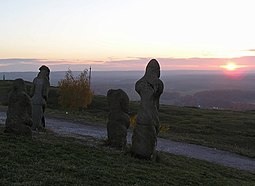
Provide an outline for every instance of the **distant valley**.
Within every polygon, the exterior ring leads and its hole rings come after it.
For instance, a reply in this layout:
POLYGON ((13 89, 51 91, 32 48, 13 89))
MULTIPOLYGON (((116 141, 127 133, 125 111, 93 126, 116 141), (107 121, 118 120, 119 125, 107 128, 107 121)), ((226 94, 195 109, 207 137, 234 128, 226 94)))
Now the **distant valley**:
MULTIPOLYGON (((202 108, 219 109, 244 110, 251 110, 255 109, 255 74, 251 73, 241 78, 229 77, 218 71, 162 71, 161 78, 164 83, 165 87, 163 95, 161 97, 161 103, 166 104, 181 106, 198 107, 202 108)), ((139 96, 134 89, 136 81, 143 76, 144 72, 140 71, 97 71, 92 72, 91 85, 95 94, 101 95, 105 95, 109 89, 122 89, 127 92, 131 100, 139 100, 139 96)), ((10 80, 18 78, 22 78, 28 81, 32 81, 37 74, 37 72, 8 72, 6 73, 0 72, 0 79, 5 75, 6 80, 10 80)), ((59 80, 64 78, 66 72, 62 71, 51 72, 50 79, 52 86, 57 86, 59 80)), ((73 75, 78 75, 80 72, 75 71, 73 75)))

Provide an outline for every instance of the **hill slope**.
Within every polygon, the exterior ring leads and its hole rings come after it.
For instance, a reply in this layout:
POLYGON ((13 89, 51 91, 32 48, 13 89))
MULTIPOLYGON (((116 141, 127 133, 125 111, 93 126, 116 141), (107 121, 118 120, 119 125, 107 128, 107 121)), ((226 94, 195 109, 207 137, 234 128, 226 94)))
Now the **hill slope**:
MULTIPOLYGON (((210 110, 194 108, 180 107, 165 105, 161 105, 159 111, 161 126, 161 131, 159 135, 164 138, 207 146, 235 152, 250 157, 255 157, 255 111, 238 112, 218 110, 210 110)), ((108 104, 105 96, 95 96, 91 105, 88 109, 80 111, 62 109, 58 104, 58 93, 56 87, 52 87, 50 91, 47 113, 51 116, 55 117, 59 117, 72 120, 77 120, 81 121, 83 120, 102 124, 106 125, 108 110, 108 104), (65 112, 68 111, 68 116, 65 112)), ((11 81, 0 81, 0 100, 7 96, 7 91, 2 91, 10 89, 11 81)), ((139 107, 139 102, 130 102, 130 116, 137 114, 139 107)), ((28 89, 29 91, 29 83, 27 83, 28 89)))
POLYGON ((223 167, 217 165, 178 156, 164 154, 160 154, 160 159, 156 162, 141 160, 132 158, 128 152, 124 152, 118 151, 102 146, 103 142, 90 138, 79 139, 56 136, 50 132, 34 134, 32 139, 23 138, 3 133, 3 128, 0 126, 0 167, 0 185, 160 185, 189 185, 255 185, 255 179, 254 174, 223 167))

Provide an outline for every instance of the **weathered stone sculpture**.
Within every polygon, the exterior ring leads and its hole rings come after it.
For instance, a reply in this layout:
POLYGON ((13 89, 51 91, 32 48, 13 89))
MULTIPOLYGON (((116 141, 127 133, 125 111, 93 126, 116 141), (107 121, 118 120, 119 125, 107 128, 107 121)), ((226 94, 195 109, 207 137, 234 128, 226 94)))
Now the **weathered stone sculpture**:
POLYGON ((109 145, 118 148, 125 148, 127 141, 126 139, 127 135, 127 130, 130 124, 130 119, 128 114, 129 108, 129 100, 128 96, 124 91, 120 89, 114 90, 110 89, 107 93, 107 98, 109 106, 110 112, 108 118, 107 129, 108 137, 108 141, 109 145))
POLYGON ((154 58, 147 64, 145 75, 141 79, 136 82, 135 89, 141 98, 140 109, 137 116, 136 125, 133 132, 132 141, 132 146, 131 150, 133 155, 140 158, 151 159, 155 153, 155 149, 157 140, 157 136, 159 132, 159 115, 158 117, 159 101, 160 95, 162 94, 164 87, 163 82, 159 79, 160 75, 160 67, 158 62, 154 58))
POLYGON ((50 71, 48 67, 43 65, 39 69, 40 71, 37 76, 33 81, 33 85, 31 89, 32 103, 32 115, 33 123, 32 130, 39 130, 45 127, 45 122, 44 113, 48 97, 48 93, 50 85, 49 80, 49 75, 50 71))
POLYGON ((12 90, 9 95, 9 99, 7 114, 6 125, 5 132, 12 133, 19 135, 31 136, 32 134, 30 127, 32 126, 32 109, 31 100, 29 96, 25 91, 25 84, 23 80, 21 79, 18 79, 14 80, 14 85, 12 90))

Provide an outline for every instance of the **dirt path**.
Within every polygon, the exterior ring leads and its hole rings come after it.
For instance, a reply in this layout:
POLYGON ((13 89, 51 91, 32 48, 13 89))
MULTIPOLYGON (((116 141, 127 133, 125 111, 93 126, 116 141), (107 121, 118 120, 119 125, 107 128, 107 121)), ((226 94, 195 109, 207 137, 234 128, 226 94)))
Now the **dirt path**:
MULTIPOLYGON (((232 153, 225 151, 215 149, 202 146, 184 143, 158 138, 157 150, 174 154, 178 155, 182 155, 188 157, 215 163, 220 164, 225 166, 248 171, 255 173, 255 159, 249 158, 232 153)), ((107 136, 106 128, 101 126, 97 126, 87 125, 56 119, 48 118, 46 122, 46 127, 59 134, 68 135, 83 135, 90 136, 98 138, 106 138, 107 136)), ((6 117, 4 112, 0 112, 0 123, 4 123, 6 117)), ((128 135, 128 142, 131 143, 131 132, 128 135)))

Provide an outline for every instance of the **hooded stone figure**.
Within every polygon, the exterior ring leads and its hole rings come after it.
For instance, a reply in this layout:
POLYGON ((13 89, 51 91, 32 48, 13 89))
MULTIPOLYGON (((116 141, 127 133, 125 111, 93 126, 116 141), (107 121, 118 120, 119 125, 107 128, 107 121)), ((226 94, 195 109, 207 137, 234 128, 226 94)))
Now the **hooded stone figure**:
POLYGON ((32 134, 30 127, 32 126, 32 109, 31 100, 29 96, 25 91, 25 84, 23 80, 19 78, 14 80, 13 88, 9 95, 7 115, 5 132, 12 133, 20 135, 31 136, 32 134))
POLYGON ((119 89, 115 90, 111 89, 107 92, 107 98, 110 112, 108 116, 107 128, 108 140, 109 145, 118 148, 125 148, 127 141, 126 139, 127 135, 127 130, 130 124, 130 119, 128 114, 129 110, 129 100, 128 96, 123 90, 119 89))
POLYGON ((140 104, 140 108, 136 120, 136 126, 135 126, 132 138, 132 145, 131 150, 133 155, 142 158, 151 159, 154 154, 157 140, 157 136, 159 132, 159 115, 158 117, 159 101, 160 95, 162 94, 164 87, 163 82, 159 79, 160 75, 160 67, 158 62, 154 58, 147 64, 145 75, 141 79, 136 82, 135 87, 136 92, 140 95, 141 99, 140 104))
POLYGON ((33 85, 31 89, 32 103, 32 113, 33 123, 32 130, 42 129, 42 127, 45 127, 45 122, 44 113, 46 105, 48 98, 48 94, 50 85, 49 80, 49 75, 50 71, 48 67, 44 65, 39 68, 40 71, 37 76, 33 81, 33 85))
POLYGON ((47 66, 43 65, 39 68, 40 72, 45 71, 47 79, 49 80, 51 79, 49 79, 50 71, 50 70, 47 66))

